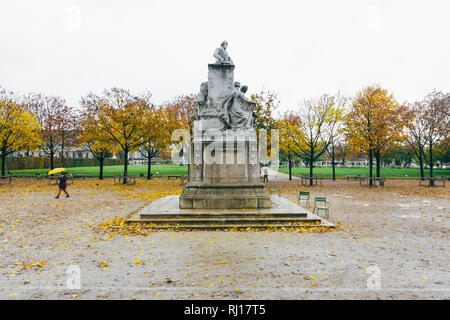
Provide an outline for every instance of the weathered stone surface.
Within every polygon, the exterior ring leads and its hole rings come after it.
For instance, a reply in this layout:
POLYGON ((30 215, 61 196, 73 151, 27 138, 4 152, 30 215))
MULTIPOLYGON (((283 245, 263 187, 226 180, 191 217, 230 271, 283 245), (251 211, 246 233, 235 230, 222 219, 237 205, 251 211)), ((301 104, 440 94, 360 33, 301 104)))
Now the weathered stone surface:
POLYGON ((234 209, 257 208, 270 208, 272 204, 264 189, 264 185, 250 184, 220 184, 216 183, 212 184, 207 184, 201 183, 197 184, 193 183, 186 186, 180 198, 180 208, 191 209, 234 209))
POLYGON ((223 42, 221 47, 216 50, 214 56, 218 59, 217 63, 208 65, 208 83, 202 83, 197 100, 199 106, 194 124, 194 133, 191 143, 189 166, 189 180, 180 198, 179 207, 189 209, 223 209, 270 208, 272 204, 260 180, 256 133, 253 127, 252 110, 254 103, 245 97, 246 85, 239 90, 240 84, 234 81, 234 66, 226 51, 227 43, 223 42))
POLYGON ((221 64, 233 64, 233 62, 231 58, 226 50, 228 46, 228 43, 225 39, 223 42, 222 40, 221 46, 215 50, 213 56, 217 59, 216 62, 216 63, 221 64))
POLYGON ((207 112, 203 113, 206 115, 214 115, 220 118, 225 112, 223 105, 226 99, 232 95, 234 90, 234 65, 224 64, 208 64, 208 99, 207 103, 208 105, 207 112))
POLYGON ((183 228, 216 229, 236 227, 272 228, 273 227, 293 227, 297 226, 306 227, 315 227, 319 226, 334 227, 334 225, 312 213, 284 198, 275 196, 270 199, 272 206, 271 208, 240 209, 229 209, 225 208, 217 209, 182 209, 178 207, 179 196, 168 196, 157 200, 142 209, 134 216, 130 218, 127 222, 147 222, 154 228, 183 228))

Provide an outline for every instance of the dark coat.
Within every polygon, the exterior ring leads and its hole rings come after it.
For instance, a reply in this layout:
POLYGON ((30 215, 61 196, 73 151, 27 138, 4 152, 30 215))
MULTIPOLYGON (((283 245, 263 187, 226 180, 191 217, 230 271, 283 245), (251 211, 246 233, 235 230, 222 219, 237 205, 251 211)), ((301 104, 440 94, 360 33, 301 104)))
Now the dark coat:
POLYGON ((67 176, 61 176, 57 179, 59 179, 59 188, 62 189, 66 189, 67 183, 66 185, 67 180, 67 176))

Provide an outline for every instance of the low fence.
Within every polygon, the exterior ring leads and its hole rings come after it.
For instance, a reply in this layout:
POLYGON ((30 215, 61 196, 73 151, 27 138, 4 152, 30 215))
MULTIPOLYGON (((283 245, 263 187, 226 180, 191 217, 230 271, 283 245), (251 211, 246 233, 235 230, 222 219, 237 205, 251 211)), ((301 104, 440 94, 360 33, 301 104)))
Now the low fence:
MULTIPOLYGON (((50 157, 6 157, 6 169, 9 170, 40 169, 50 168, 50 157)), ((61 158, 54 158, 54 167, 80 167, 99 166, 99 162, 97 159, 75 158, 68 158, 64 159, 64 164, 61 158)), ((104 166, 123 165, 124 161, 123 159, 104 159, 104 166)))

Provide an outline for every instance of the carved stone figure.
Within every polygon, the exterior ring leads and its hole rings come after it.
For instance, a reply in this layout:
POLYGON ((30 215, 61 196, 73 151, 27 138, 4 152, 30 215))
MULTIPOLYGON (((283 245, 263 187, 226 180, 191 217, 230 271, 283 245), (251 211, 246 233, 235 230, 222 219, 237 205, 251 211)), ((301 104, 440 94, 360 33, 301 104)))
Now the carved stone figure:
POLYGON ((241 85, 237 80, 234 84, 234 88, 235 92, 238 92, 240 89, 241 85))
POLYGON ((217 60, 216 63, 221 64, 233 64, 233 62, 228 54, 226 50, 228 46, 228 42, 227 41, 223 41, 220 47, 216 49, 213 55, 217 60))
POLYGON ((200 115, 205 108, 206 108, 208 93, 208 82, 202 82, 200 86, 200 91, 197 96, 196 99, 197 104, 198 102, 198 112, 200 115))
POLYGON ((245 96, 245 94, 248 88, 247 86, 242 86, 240 91, 234 92, 224 103, 224 112, 223 120, 226 124, 228 129, 247 129, 252 128, 253 122, 253 107, 257 104, 253 101, 252 101, 245 96))
POLYGON ((189 181, 180 197, 179 204, 180 210, 205 209, 211 210, 220 209, 267 209, 272 207, 272 201, 268 196, 260 179, 258 155, 258 142, 256 132, 253 126, 253 109, 256 104, 245 96, 248 86, 243 86, 233 78, 235 66, 227 52, 228 43, 224 41, 214 52, 216 62, 208 64, 208 82, 201 85, 200 92, 196 98, 199 108, 198 118, 193 123, 193 134, 189 150, 189 181))

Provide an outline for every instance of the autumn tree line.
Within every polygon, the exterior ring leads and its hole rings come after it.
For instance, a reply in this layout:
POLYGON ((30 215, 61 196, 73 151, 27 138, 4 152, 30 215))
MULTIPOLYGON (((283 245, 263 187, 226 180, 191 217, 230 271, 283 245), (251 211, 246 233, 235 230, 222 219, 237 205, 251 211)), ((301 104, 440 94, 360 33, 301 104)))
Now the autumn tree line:
POLYGON ((71 147, 78 147, 90 152, 100 162, 100 169, 99 178, 103 179, 103 166, 104 160, 120 153, 124 160, 124 177, 128 177, 128 160, 130 152, 139 151, 148 161, 148 178, 150 178, 151 160, 172 144, 171 137, 172 131, 180 128, 189 129, 190 123, 189 116, 194 108, 194 99, 193 95, 179 96, 168 102, 161 105, 152 104, 150 93, 133 94, 128 90, 116 88, 104 91, 101 95, 90 93, 80 99, 80 107, 76 109, 68 105, 63 98, 33 93, 21 96, 4 89, 0 89, 0 156, 2 160, 1 175, 5 176, 5 169, 6 157, 16 151, 42 150, 50 159, 50 169, 54 169, 54 160, 57 155, 64 158, 65 150, 71 147))
MULTIPOLYGON (((373 175, 375 161, 375 175, 379 177, 382 160, 395 150, 401 150, 419 163, 421 178, 425 176, 423 167, 427 166, 432 177, 437 155, 448 160, 450 93, 432 91, 422 101, 399 103, 392 94, 378 85, 365 87, 353 97, 346 97, 338 93, 334 95, 324 94, 317 97, 302 100, 299 106, 280 114, 280 101, 274 92, 263 92, 251 95, 256 104, 254 124, 256 129, 279 130, 281 155, 289 162, 290 176, 294 159, 301 159, 308 167, 312 178, 315 164, 319 159, 327 158, 331 160, 334 180, 338 153, 342 156, 343 164, 345 154, 366 154, 369 165, 369 177, 373 175)), ((5 175, 5 158, 16 151, 42 150, 50 159, 50 169, 54 169, 54 158, 59 154, 62 158, 68 148, 76 146, 90 152, 100 163, 99 177, 103 178, 103 161, 120 152, 124 160, 124 177, 128 176, 128 154, 138 151, 148 160, 147 178, 151 179, 151 160, 165 150, 170 149, 173 143, 171 134, 176 129, 185 129, 191 131, 196 107, 195 95, 182 95, 160 105, 153 104, 150 92, 136 94, 124 89, 114 88, 106 90, 100 95, 90 93, 82 97, 78 108, 70 107, 62 97, 31 93, 21 96, 0 87, 0 156, 2 161, 1 174, 5 175)))

